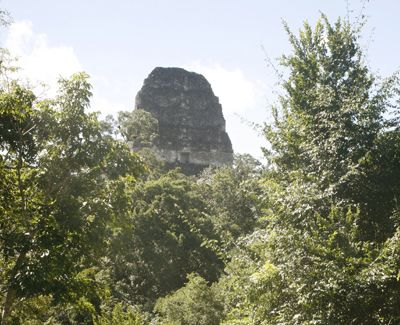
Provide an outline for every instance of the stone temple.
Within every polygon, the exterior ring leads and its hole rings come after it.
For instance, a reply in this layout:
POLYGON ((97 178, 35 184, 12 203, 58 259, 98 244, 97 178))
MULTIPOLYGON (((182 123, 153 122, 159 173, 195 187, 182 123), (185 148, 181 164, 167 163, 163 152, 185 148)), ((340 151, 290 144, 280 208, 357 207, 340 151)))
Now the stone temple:
POLYGON ((179 68, 168 68, 156 67, 145 80, 143 86, 136 96, 135 109, 142 109, 150 113, 158 120, 159 128, 159 140, 154 149, 158 158, 166 163, 168 168, 180 167, 185 174, 195 174, 209 166, 219 166, 232 164, 233 158, 233 153, 231 141, 225 129, 225 121, 218 98, 214 94, 208 81, 202 75, 179 68))

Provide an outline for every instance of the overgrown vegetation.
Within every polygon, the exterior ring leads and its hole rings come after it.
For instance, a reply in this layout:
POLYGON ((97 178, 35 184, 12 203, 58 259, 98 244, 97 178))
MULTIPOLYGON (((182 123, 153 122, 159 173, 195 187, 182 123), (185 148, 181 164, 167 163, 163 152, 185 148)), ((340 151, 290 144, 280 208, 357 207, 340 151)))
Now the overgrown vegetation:
POLYGON ((100 121, 96 113, 88 113, 91 91, 87 74, 81 73, 60 81, 58 97, 39 101, 31 90, 3 76, 0 95, 0 280, 1 324, 327 324, 400 324, 400 213, 397 200, 400 193, 400 165, 399 84, 397 74, 381 81, 369 71, 359 44, 359 29, 340 19, 333 24, 323 15, 314 28, 306 23, 297 37, 287 28, 293 50, 281 59, 288 72, 278 104, 273 107, 274 123, 265 126, 265 136, 272 146, 264 152, 269 163, 264 167, 250 156, 236 156, 233 167, 211 168, 196 177, 188 177, 176 170, 164 172, 146 150, 134 154, 130 149, 142 136, 149 148, 156 140, 157 123, 143 112, 121 113, 118 121, 100 121))

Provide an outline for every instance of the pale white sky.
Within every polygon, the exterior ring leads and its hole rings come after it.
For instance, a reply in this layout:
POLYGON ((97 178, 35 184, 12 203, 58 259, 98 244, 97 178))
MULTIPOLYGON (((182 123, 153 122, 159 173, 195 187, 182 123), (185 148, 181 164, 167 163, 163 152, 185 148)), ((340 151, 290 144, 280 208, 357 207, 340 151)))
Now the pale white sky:
MULTIPOLYGON (((65 1, 43 0, 2 0, 0 6, 9 11, 14 21, 8 29, 1 32, 2 45, 9 48, 18 56, 23 76, 35 83, 41 81, 49 85, 48 94, 53 94, 58 76, 68 76, 75 72, 84 70, 90 75, 94 90, 92 108, 106 114, 114 114, 118 111, 133 109, 135 96, 147 76, 155 66, 177 66, 203 74, 211 84, 215 93, 220 99, 227 122, 227 129, 236 152, 249 153, 259 158, 264 141, 248 124, 265 122, 269 116, 269 104, 274 101, 274 92, 279 91, 273 69, 267 66, 261 45, 272 60, 291 50, 282 26, 283 18, 295 32, 305 19, 314 24, 321 11, 333 20, 339 15, 357 17, 365 1, 353 0, 283 0, 279 1, 259 0, 140 0, 73 0, 65 1)), ((367 51, 371 68, 385 76, 399 68, 400 39, 399 35, 400 25, 400 0, 372 0, 366 2, 365 14, 370 17, 361 43, 367 51)))

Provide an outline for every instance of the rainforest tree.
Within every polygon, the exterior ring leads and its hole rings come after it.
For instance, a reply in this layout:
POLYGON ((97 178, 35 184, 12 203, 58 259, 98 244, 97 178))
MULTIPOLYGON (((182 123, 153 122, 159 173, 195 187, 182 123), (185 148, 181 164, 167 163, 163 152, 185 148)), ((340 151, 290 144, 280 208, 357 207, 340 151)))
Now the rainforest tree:
POLYGON ((2 310, 2 324, 6 324, 14 307, 22 300, 40 295, 51 295, 55 302, 79 298, 86 285, 93 286, 93 281, 86 281, 84 274, 97 265, 97 260, 104 252, 109 227, 118 220, 120 207, 115 205, 115 195, 139 173, 140 167, 137 157, 122 143, 113 139, 104 124, 99 122, 95 113, 87 113, 91 94, 87 74, 75 74, 71 79, 61 79, 59 94, 55 100, 38 101, 30 90, 14 83, 0 92, 0 151, 0 194, 0 247, 2 310))
POLYGON ((396 97, 398 93, 397 75, 380 82, 369 72, 359 42, 359 31, 348 22, 340 19, 333 25, 323 15, 314 29, 306 23, 297 38, 288 28, 289 37, 293 48, 292 53, 283 57, 282 64, 289 69, 289 75, 283 86, 285 91, 274 110, 275 122, 266 128, 266 135, 271 144, 267 157, 271 166, 264 178, 264 199, 266 228, 258 230, 242 240, 226 269, 227 274, 219 281, 225 298, 225 321, 229 324, 263 323, 288 324, 310 323, 315 324, 383 324, 400 322, 400 314, 395 306, 400 302, 398 274, 398 208, 396 199, 400 191, 399 172, 399 129, 397 121, 389 117, 388 111, 396 111, 396 97))

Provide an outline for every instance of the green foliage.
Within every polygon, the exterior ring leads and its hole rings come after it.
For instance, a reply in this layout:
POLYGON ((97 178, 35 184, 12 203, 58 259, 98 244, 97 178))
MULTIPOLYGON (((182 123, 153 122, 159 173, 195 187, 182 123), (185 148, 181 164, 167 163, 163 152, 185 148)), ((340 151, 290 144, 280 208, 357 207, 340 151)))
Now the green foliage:
POLYGON ((282 64, 289 69, 290 75, 283 85, 287 95, 281 98, 281 109, 275 111, 275 126, 267 128, 267 136, 273 146, 274 154, 269 158, 286 173, 301 169, 302 173, 312 178, 316 175, 323 180, 322 185, 335 184, 347 175, 361 157, 370 149, 379 130, 381 113, 385 110, 385 98, 380 96, 381 92, 374 93, 374 80, 364 63, 362 53, 357 43, 358 36, 349 23, 343 22, 339 19, 333 27, 323 15, 314 30, 306 22, 297 39, 287 28, 293 50, 292 55, 283 57, 282 64))
POLYGON ((96 265, 106 246, 108 228, 118 217, 119 207, 113 205, 113 193, 131 177, 138 174, 140 167, 137 157, 130 152, 128 148, 105 133, 95 113, 86 114, 91 94, 86 74, 78 74, 67 80, 61 79, 59 96, 54 100, 37 102, 32 92, 14 83, 0 92, 0 123, 1 127, 0 142, 1 152, 0 167, 0 190, 1 196, 0 241, 2 273, 0 288, 5 294, 3 298, 3 318, 7 319, 14 303, 30 297, 52 294, 54 301, 79 300, 76 296, 93 290, 85 291, 93 285, 78 274, 96 265))
POLYGON ((220 320, 222 315, 222 311, 223 307, 217 292, 215 286, 208 286, 207 282, 200 276, 193 274, 189 274, 187 277, 188 281, 186 285, 167 297, 158 299, 157 303, 154 310, 162 315, 160 322, 161 324, 198 325, 215 325, 220 324, 220 320))
POLYGON ((152 179, 139 182, 131 191, 131 213, 129 225, 117 231, 109 255, 109 261, 114 293, 119 299, 124 299, 139 304, 145 304, 147 308, 151 307, 157 298, 178 289, 185 283, 186 275, 192 272, 196 272, 208 280, 213 281, 217 279, 222 267, 222 263, 215 252, 202 242, 206 239, 215 239, 212 225, 204 213, 204 205, 196 191, 196 183, 191 179, 176 172, 172 171, 156 179, 152 179))
POLYGON ((122 325, 144 325, 145 323, 140 313, 128 307, 125 309, 121 303, 115 305, 112 311, 109 315, 103 315, 94 320, 94 325, 117 325, 115 324, 122 325))
POLYGON ((384 324, 399 322, 400 315, 396 307, 399 301, 399 291, 397 250, 398 242, 398 209, 396 199, 399 190, 398 139, 398 128, 394 120, 383 119, 384 112, 393 105, 397 84, 397 77, 390 78, 381 85, 377 85, 363 62, 361 51, 357 43, 357 34, 348 23, 338 22, 333 26, 323 17, 314 30, 306 23, 298 39, 289 31, 290 39, 294 49, 293 55, 283 58, 283 64, 290 68, 290 76, 284 84, 286 95, 281 98, 280 109, 275 109, 275 123, 265 130, 273 148, 268 154, 272 167, 264 178, 264 219, 268 225, 264 232, 260 230, 244 238, 242 243, 231 253, 233 257, 219 283, 225 299, 225 323, 230 324, 384 324))
POLYGON ((265 249, 266 232, 263 230, 258 230, 253 233, 241 239, 231 253, 232 257, 230 262, 226 266, 224 275, 216 286, 224 303, 224 316, 222 324, 267 324, 274 319, 273 314, 269 314, 282 301, 283 295, 281 296, 282 280, 276 267, 266 258, 265 249))
POLYGON ((157 119, 153 117, 150 113, 142 109, 136 109, 131 112, 120 112, 118 117, 118 121, 120 126, 121 132, 124 137, 131 145, 134 148, 150 147, 156 143, 158 139, 159 133, 158 127, 158 123, 157 119))
POLYGON ((222 278, 218 285, 225 300, 225 324, 246 324, 250 323, 263 324, 386 324, 390 322, 397 323, 400 315, 395 307, 399 300, 400 285, 397 276, 397 269, 395 265, 398 261, 397 250, 394 246, 398 245, 398 233, 383 246, 357 241, 357 212, 346 212, 333 207, 328 217, 314 214, 314 225, 306 232, 285 226, 272 228, 266 232, 259 232, 245 238, 226 269, 227 275, 222 278), (387 249, 391 250, 391 258, 387 254, 387 249))
POLYGON ((225 248, 232 246, 237 238, 252 231, 256 225, 258 217, 261 215, 261 202, 260 198, 261 190, 260 181, 262 173, 261 164, 249 155, 236 155, 233 167, 227 166, 215 169, 209 169, 203 172, 199 179, 200 191, 202 198, 206 205, 211 221, 214 225, 216 230, 224 242, 225 248))
POLYGON ((118 128, 122 136, 131 149, 133 149, 143 160, 148 167, 150 174, 157 174, 162 168, 163 164, 157 157, 153 150, 154 145, 158 144, 159 132, 158 120, 152 116, 152 114, 142 109, 136 109, 131 112, 119 112, 118 119, 118 128))
POLYGON ((394 232, 395 227, 399 225, 393 216, 393 212, 398 209, 398 204, 397 200, 400 196, 400 186, 399 182, 400 176, 400 139, 400 131, 391 129, 380 133, 375 142, 375 146, 360 162, 360 169, 363 175, 360 180, 349 185, 353 190, 351 194, 355 202, 359 202, 366 217, 361 220, 364 237, 369 238, 375 238, 376 240, 383 241, 394 232))
MULTIPOLYGON (((284 210, 287 206, 291 211, 285 215, 295 214, 299 223, 304 221, 301 213, 307 206, 299 207, 297 193, 302 196, 309 208, 316 209, 323 214, 328 214, 332 201, 345 207, 350 204, 361 208, 362 238, 367 239, 384 241, 394 230, 390 217, 394 207, 393 200, 399 189, 398 184, 391 183, 389 192, 383 182, 379 170, 370 168, 368 161, 373 160, 379 164, 384 163, 380 158, 387 159, 394 154, 389 142, 385 143, 390 122, 383 118, 385 112, 393 106, 393 101, 398 85, 396 75, 379 84, 366 66, 362 52, 358 43, 359 33, 350 24, 339 19, 333 26, 330 22, 324 15, 313 30, 306 22, 297 39, 287 28, 294 53, 283 57, 282 64, 289 69, 290 75, 283 84, 286 94, 281 97, 279 107, 275 107, 275 123, 266 127, 266 136, 273 146, 267 157, 276 169, 276 173, 273 177, 284 191, 278 194, 284 210), (365 190, 365 183, 369 183, 368 194, 365 190)), ((386 167, 397 168, 396 164, 391 160, 392 165, 386 167)), ((392 173, 393 169, 386 171, 392 173)))

